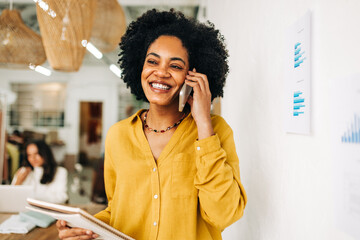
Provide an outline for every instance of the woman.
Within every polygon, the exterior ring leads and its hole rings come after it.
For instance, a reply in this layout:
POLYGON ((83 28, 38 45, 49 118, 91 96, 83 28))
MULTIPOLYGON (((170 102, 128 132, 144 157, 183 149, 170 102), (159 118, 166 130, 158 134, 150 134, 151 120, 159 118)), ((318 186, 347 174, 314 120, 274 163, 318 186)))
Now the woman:
POLYGON ((29 185, 34 186, 34 198, 54 203, 64 203, 68 200, 67 189, 67 171, 65 168, 57 166, 57 165, 50 148, 43 140, 36 140, 28 143, 25 148, 26 150, 24 166, 17 171, 12 182, 13 185, 29 185))
MULTIPOLYGON (((155 9, 148 12, 130 24, 120 44, 120 65, 123 79, 136 97, 149 102, 149 109, 139 111, 131 117, 112 126, 107 135, 105 146, 105 164, 104 168, 105 186, 109 204, 107 208, 94 216, 136 239, 221 239, 221 231, 241 217, 246 203, 246 195, 240 181, 238 158, 236 154, 232 130, 221 117, 210 115, 211 100, 223 94, 223 88, 228 70, 227 59, 228 55, 223 43, 223 39, 218 30, 215 30, 212 24, 206 25, 185 17, 182 13, 171 10, 167 12, 159 12, 155 9), (183 84, 193 87, 193 95, 189 97, 187 106, 182 113, 178 111, 180 90, 183 84)), ((64 221, 58 221, 59 237, 63 239, 92 239, 97 236, 91 231, 77 228, 69 229, 64 221)))

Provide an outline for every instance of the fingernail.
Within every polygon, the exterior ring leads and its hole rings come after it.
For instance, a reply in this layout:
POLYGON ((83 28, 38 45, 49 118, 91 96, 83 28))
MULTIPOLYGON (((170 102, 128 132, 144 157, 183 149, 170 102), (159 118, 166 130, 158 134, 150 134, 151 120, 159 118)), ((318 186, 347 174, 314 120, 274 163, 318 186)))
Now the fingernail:
POLYGON ((87 236, 88 235, 91 235, 92 233, 92 232, 88 230, 89 231, 86 231, 87 236))
POLYGON ((95 238, 99 237, 99 235, 95 234, 93 234, 92 237, 95 238))

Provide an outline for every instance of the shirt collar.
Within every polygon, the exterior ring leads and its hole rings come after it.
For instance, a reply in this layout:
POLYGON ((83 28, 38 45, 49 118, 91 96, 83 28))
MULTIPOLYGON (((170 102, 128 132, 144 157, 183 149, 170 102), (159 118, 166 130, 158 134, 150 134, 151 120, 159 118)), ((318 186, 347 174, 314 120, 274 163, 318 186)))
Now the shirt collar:
POLYGON ((134 114, 130 117, 131 122, 134 123, 135 123, 138 118, 141 122, 141 116, 142 112, 143 112, 147 109, 141 109, 139 110, 134 114))

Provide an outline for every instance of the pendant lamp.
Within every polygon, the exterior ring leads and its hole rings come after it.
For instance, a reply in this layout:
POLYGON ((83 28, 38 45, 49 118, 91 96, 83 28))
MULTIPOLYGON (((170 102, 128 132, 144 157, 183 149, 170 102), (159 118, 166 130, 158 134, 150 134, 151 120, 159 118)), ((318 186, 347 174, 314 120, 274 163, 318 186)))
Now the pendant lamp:
POLYGON ((96 0, 46 0, 46 5, 44 5, 44 1, 37 1, 37 16, 47 58, 52 68, 56 70, 71 72, 72 71, 78 71, 82 63, 85 52, 86 45, 90 38, 96 7, 96 0))
POLYGON ((41 37, 36 33, 24 24, 24 23, 18 10, 12 10, 4 9, 0 17, 0 67, 15 68, 27 68, 30 64, 35 65, 40 65, 44 63, 46 59, 46 57, 41 37))
POLYGON ((125 14, 123 9, 120 5, 117 0, 97 0, 97 8, 95 14, 95 19, 92 31, 91 38, 91 43, 97 47, 101 52, 106 53, 110 52, 117 48, 122 36, 126 29, 126 21, 125 14))

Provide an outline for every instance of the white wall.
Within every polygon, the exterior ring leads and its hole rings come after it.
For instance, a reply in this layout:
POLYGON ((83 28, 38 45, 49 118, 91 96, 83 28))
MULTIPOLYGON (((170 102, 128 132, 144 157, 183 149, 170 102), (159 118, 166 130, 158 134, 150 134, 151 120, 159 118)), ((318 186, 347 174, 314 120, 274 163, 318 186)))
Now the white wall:
POLYGON ((360 20, 360 0, 244 0, 238 1, 224 0, 220 1, 208 0, 208 17, 222 32, 227 40, 230 56, 231 73, 228 78, 222 103, 222 114, 234 130, 237 150, 240 160, 241 177, 248 195, 248 204, 243 218, 223 232, 224 239, 264 240, 339 240, 354 240, 335 226, 333 195, 334 189, 333 165, 330 144, 330 105, 329 84, 330 79, 349 75, 360 72, 360 32, 358 27, 360 20), (286 28, 306 13, 309 8, 312 14, 312 133, 308 135, 287 134, 283 131, 284 77, 284 41, 286 28))

